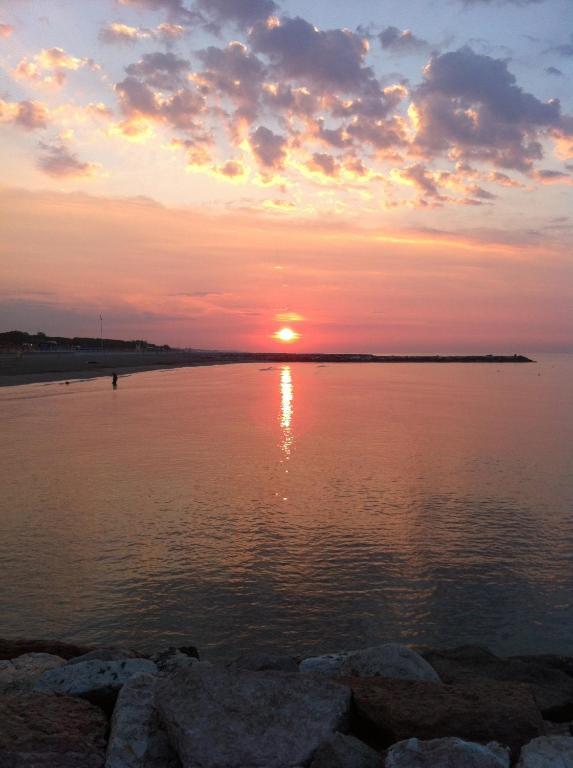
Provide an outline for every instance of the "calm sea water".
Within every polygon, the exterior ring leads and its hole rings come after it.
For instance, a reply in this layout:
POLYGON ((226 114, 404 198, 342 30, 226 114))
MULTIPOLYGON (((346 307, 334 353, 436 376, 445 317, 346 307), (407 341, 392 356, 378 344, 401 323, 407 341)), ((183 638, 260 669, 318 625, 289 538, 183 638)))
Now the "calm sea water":
POLYGON ((502 652, 573 652, 573 358, 545 355, 537 365, 239 365, 154 372, 123 377, 114 392, 108 379, 1 389, 0 635, 52 637, 89 643, 120 643, 142 648, 160 644, 195 643, 207 657, 228 657, 256 648, 273 648, 305 654, 387 641, 444 646, 478 641, 502 652))

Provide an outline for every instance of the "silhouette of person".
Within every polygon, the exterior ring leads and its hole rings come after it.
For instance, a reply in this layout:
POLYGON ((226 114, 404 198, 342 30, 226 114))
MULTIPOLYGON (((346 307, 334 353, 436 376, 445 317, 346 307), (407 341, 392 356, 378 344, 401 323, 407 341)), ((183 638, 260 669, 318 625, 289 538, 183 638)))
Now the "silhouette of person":
POLYGON ((116 373, 114 372, 112 376, 112 385, 114 389, 117 387, 118 377, 116 373))

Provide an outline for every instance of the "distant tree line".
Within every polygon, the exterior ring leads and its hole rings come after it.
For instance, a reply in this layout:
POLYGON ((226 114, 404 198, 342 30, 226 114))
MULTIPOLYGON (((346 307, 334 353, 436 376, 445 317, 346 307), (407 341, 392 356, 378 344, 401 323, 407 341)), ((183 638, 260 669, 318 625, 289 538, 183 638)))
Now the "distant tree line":
POLYGON ((0 332, 0 347, 12 347, 40 349, 54 347, 71 349, 75 348, 100 349, 102 345, 106 349, 126 350, 153 349, 170 350, 169 345, 156 345, 143 340, 123 340, 88 337, 73 337, 51 336, 39 331, 34 334, 16 330, 4 332, 0 332))

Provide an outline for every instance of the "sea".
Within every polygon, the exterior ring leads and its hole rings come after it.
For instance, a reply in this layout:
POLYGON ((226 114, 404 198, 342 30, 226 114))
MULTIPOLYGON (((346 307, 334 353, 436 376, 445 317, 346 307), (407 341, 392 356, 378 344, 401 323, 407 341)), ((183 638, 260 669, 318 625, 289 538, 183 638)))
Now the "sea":
POLYGON ((204 658, 229 659, 257 649, 305 655, 391 642, 440 647, 480 643, 501 654, 573 652, 573 355, 543 355, 531 364, 242 364, 173 369, 122 376, 115 390, 109 378, 8 387, 0 390, 1 457, 0 468, 0 636, 50 638, 88 644, 124 645, 142 650, 172 645, 196 645, 204 658))

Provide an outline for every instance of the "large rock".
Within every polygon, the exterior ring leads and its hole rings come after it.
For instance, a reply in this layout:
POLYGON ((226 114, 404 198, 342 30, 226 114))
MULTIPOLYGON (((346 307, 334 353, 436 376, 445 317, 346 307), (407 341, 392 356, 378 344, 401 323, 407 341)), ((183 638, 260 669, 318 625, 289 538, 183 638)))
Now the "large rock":
POLYGON ((424 656, 437 671, 444 682, 459 683, 481 679, 525 683, 531 686, 538 705, 546 719, 564 721, 573 720, 573 669, 570 659, 552 656, 503 658, 497 656, 485 648, 477 646, 465 646, 447 650, 425 652, 424 656))
POLYGON ((387 747, 394 742, 411 738, 432 739, 451 736, 482 743, 496 741, 510 746, 516 754, 522 745, 543 733, 543 721, 529 688, 520 684, 484 682, 453 685, 374 678, 343 678, 341 682, 351 687, 353 695, 353 715, 352 730, 357 736, 379 748, 387 747))
POLYGON ((509 768, 510 764, 509 750, 494 742, 486 745, 471 743, 455 738, 447 738, 428 741, 420 741, 417 737, 395 744, 388 752, 384 764, 386 768, 509 768))
POLYGON ((17 639, 13 640, 5 639, 0 639, 0 660, 12 659, 25 654, 34 653, 43 653, 58 656, 66 660, 83 654, 93 650, 93 647, 83 646, 55 641, 51 641, 28 639, 17 639))
POLYGON ((198 666, 183 670, 170 677, 160 679, 157 684, 156 704, 184 768, 287 768, 309 762, 318 747, 335 731, 345 727, 350 701, 350 689, 331 682, 286 673, 234 670, 198 666))
POLYGON ((0 695, 31 692, 35 684, 44 672, 65 665, 66 661, 60 657, 43 653, 28 653, 11 660, 0 660, 0 695))
POLYGON ((362 742, 352 736, 336 733, 327 741, 322 744, 316 752, 312 762, 310 768, 381 768, 382 762, 381 755, 362 742))
POLYGON ((337 653, 308 658, 302 661, 299 666, 299 672, 324 675, 329 677, 338 676, 346 676, 369 677, 378 676, 390 678, 439 682, 440 678, 434 669, 422 656, 406 646, 390 643, 359 650, 337 653))
POLYGON ((287 655, 264 652, 254 652, 239 657, 231 662, 228 666, 232 669, 242 669, 254 671, 277 671, 294 673, 298 672, 298 663, 294 657, 287 655))
POLYGON ((70 697, 38 694, 0 697, 0 767, 5 768, 103 768, 105 751, 106 718, 100 709, 84 701, 70 697))
POLYGON ((541 737, 533 740, 522 749, 517 768, 573 768, 573 738, 565 736, 553 736, 549 737, 541 737))
POLYGON ((154 702, 157 678, 146 674, 131 678, 121 689, 114 709, 106 759, 106 768, 180 768, 180 763, 168 740, 166 732, 158 717, 154 702))
POLYGON ((132 650, 120 648, 110 648, 102 647, 76 657, 68 661, 69 666, 87 661, 118 661, 136 658, 141 658, 138 654, 132 650))
POLYGON ((111 711, 119 690, 133 676, 144 673, 157 674, 157 667, 152 661, 141 659, 131 659, 122 661, 87 661, 72 665, 67 665, 44 673, 35 686, 34 690, 47 693, 57 693, 80 696, 102 707, 107 711, 111 711))

